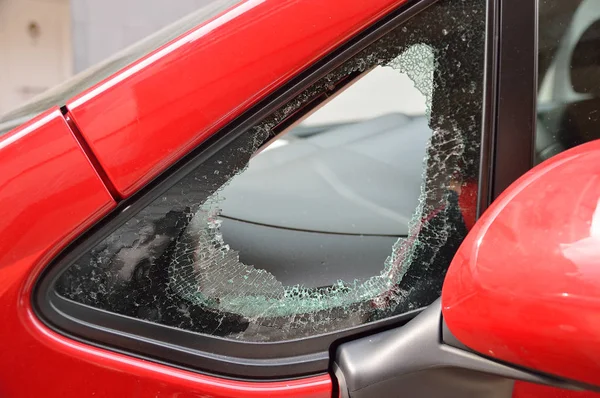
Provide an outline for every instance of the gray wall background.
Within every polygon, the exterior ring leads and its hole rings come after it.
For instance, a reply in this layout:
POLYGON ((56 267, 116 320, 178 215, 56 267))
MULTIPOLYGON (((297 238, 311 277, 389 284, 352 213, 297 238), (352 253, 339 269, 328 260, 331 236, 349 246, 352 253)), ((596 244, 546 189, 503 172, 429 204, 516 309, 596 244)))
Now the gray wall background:
POLYGON ((71 8, 74 74, 103 60, 118 51, 128 46, 210 2, 212 0, 71 0, 71 8))

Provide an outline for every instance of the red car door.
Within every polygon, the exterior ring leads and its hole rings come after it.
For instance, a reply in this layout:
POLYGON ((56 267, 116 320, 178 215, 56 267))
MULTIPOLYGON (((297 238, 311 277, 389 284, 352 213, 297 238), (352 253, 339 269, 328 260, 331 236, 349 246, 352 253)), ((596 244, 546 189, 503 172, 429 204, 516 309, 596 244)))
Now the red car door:
MULTIPOLYGON (((239 2, 221 1, 156 37, 51 95, 12 113, 6 119, 38 114, 34 119, 0 136, 0 315, 0 396, 34 396, 327 397, 346 394, 351 378, 336 371, 344 343, 406 325, 439 297, 447 266, 477 216, 503 188, 532 166, 533 130, 513 131, 515 123, 535 125, 535 26, 515 34, 514 25, 536 17, 536 4, 515 16, 510 1, 462 0, 414 1, 248 0, 239 2), (506 52, 511 45, 529 51, 506 52), (521 85, 508 84, 517 75, 521 85)), ((518 397, 548 396, 546 387, 511 380, 517 378, 542 382, 533 376, 503 377, 500 392, 518 397)), ((576 394, 555 388, 560 397, 576 394)))
POLYGON ((82 343, 50 330, 34 314, 30 300, 34 282, 46 263, 82 231, 114 209, 119 200, 130 195, 193 147, 293 76, 388 13, 401 6, 404 1, 385 1, 366 3, 245 1, 205 22, 72 101, 62 113, 57 107, 2 137, 2 205, 3 209, 1 277, 2 288, 3 349, 1 395, 6 396, 159 396, 286 396, 331 397, 332 382, 327 374, 279 382, 246 382, 222 379, 175 368, 82 343), (98 144, 110 147, 116 162, 103 158, 98 144), (99 108, 109 117, 94 127, 95 113, 99 108), (122 98, 124 105, 111 103, 116 98, 122 98), (175 123, 183 128, 176 133, 172 127, 175 123), (240 47, 241 36, 249 39, 240 47), (277 39, 267 45, 266 39, 277 39))

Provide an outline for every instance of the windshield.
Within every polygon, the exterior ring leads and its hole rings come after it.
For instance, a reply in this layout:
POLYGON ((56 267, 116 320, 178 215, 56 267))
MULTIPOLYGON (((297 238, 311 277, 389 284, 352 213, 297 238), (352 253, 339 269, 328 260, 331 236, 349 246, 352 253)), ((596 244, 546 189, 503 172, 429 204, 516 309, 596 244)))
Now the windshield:
POLYGON ((241 0, 215 0, 189 15, 131 46, 121 51, 104 61, 78 74, 59 85, 45 92, 23 105, 5 114, 0 117, 0 136, 53 106, 63 106, 70 98, 94 85, 135 61, 155 50, 189 30, 219 14, 240 1, 241 0))

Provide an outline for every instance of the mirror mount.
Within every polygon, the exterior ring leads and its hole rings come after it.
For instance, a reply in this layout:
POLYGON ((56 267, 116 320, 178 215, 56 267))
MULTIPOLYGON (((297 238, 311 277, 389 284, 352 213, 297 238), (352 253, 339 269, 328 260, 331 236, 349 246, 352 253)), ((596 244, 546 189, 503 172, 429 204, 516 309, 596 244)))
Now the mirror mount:
POLYGON ((439 299, 404 326, 342 344, 337 349, 333 368, 340 390, 340 396, 344 398, 358 398, 396 396, 400 390, 404 396, 416 396, 492 398, 511 398, 514 380, 518 380, 570 389, 576 388, 571 385, 554 378, 519 369, 497 362, 473 352, 447 344, 444 339, 440 300, 439 299))

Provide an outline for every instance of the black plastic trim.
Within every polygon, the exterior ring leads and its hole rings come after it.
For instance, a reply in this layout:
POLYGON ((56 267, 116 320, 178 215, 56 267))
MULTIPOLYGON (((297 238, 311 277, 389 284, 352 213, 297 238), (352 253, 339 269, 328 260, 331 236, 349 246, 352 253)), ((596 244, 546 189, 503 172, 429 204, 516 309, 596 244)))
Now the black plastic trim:
POLYGON ((360 398, 394 396, 396 391, 402 391, 405 396, 466 397, 481 397, 510 398, 512 394, 512 386, 514 379, 566 389, 581 389, 576 385, 557 378, 518 368, 498 362, 473 352, 447 345, 443 339, 441 305, 439 299, 406 325, 396 329, 343 344, 337 350, 333 367, 343 398, 360 398))
POLYGON ((419 310, 359 327, 302 339, 270 343, 260 343, 237 341, 213 336, 203 335, 193 332, 116 314, 72 301, 64 298, 55 293, 51 293, 54 297, 41 309, 50 315, 50 321, 60 321, 60 328, 74 339, 105 348, 117 347, 131 355, 143 358, 162 359, 181 368, 237 379, 286 379, 326 372, 330 361, 328 349, 335 341, 363 333, 373 333, 395 327, 408 321, 418 314, 419 310))
POLYGON ((492 197, 494 149, 494 141, 496 125, 498 77, 498 66, 499 56, 498 52, 499 40, 499 2, 502 0, 488 0, 487 8, 485 61, 484 82, 484 97, 482 117, 482 125, 481 148, 478 191, 477 215, 478 217, 485 211, 492 201, 492 197))
POLYGON ((499 24, 500 22, 498 57, 499 57, 497 99, 497 116, 494 135, 494 174, 492 180, 492 199, 494 199, 512 183, 531 168, 534 162, 534 147, 536 121, 537 81, 537 36, 538 32, 537 9, 537 0, 500 0, 499 24))
POLYGON ((343 63, 371 43, 380 38, 438 0, 413 0, 396 10, 320 61, 208 140, 133 196, 120 202, 112 212, 59 254, 41 275, 32 297, 35 312, 48 327, 60 333, 93 345, 160 362, 164 361, 182 368, 233 378, 256 379, 285 379, 326 372, 329 365, 329 347, 335 341, 353 335, 379 331, 403 324, 421 311, 419 310, 352 329, 294 341, 266 343, 239 342, 168 327, 108 312, 80 304, 57 295, 52 288, 59 273, 188 174, 251 127, 320 78, 343 63))

